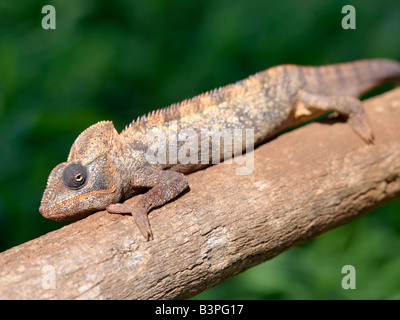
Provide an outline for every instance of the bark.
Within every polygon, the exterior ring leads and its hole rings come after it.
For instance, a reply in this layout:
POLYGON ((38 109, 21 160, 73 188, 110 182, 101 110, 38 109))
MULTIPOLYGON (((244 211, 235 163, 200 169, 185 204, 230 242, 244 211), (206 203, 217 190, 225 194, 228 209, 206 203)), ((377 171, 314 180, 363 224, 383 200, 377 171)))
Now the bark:
POLYGON ((400 88, 369 100, 365 104, 376 139, 375 145, 366 145, 344 121, 332 120, 310 124, 282 135, 256 149, 254 153, 254 173, 247 175, 236 175, 237 163, 216 165, 188 176, 191 191, 149 214, 154 236, 154 241, 145 242, 130 216, 114 215, 98 212, 81 221, 68 225, 0 254, 0 299, 173 299, 190 297, 320 234, 350 221, 400 195, 400 88))

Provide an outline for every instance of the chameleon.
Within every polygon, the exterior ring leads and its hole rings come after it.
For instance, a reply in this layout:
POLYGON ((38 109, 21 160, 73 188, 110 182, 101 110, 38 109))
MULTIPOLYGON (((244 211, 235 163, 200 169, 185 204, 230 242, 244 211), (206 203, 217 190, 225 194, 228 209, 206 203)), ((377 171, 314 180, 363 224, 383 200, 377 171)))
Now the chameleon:
MULTIPOLYGON (((242 80, 152 112, 132 122, 119 134, 111 121, 101 121, 84 130, 73 143, 66 162, 60 163, 50 173, 39 210, 44 217, 59 221, 81 219, 96 211, 107 209, 108 213, 131 214, 139 229, 146 240, 154 239, 148 216, 149 211, 174 199, 189 189, 185 174, 202 169, 212 164, 211 155, 205 159, 189 162, 178 159, 174 161, 154 162, 148 160, 146 153, 154 142, 148 135, 158 129, 170 133, 172 121, 176 130, 190 130, 199 134, 198 143, 210 144, 209 138, 201 135, 202 130, 227 129, 244 130, 249 128, 253 130, 253 142, 256 146, 275 137, 278 133, 332 112, 342 115, 356 134, 368 145, 374 143, 374 135, 363 107, 359 98, 365 93, 385 82, 400 80, 400 65, 397 61, 386 59, 366 59, 350 62, 318 66, 301 66, 288 64, 271 67, 242 80), (122 202, 131 197, 132 201, 122 202)), ((214 152, 222 160, 235 156, 234 152, 223 152, 234 140, 228 139, 214 152)), ((239 145, 240 151, 244 151, 248 143, 243 140, 239 145)), ((170 155, 174 150, 169 146, 166 152, 170 155)), ((184 142, 180 141, 174 147, 180 147, 184 142)), ((171 138, 167 135, 167 144, 171 138)))

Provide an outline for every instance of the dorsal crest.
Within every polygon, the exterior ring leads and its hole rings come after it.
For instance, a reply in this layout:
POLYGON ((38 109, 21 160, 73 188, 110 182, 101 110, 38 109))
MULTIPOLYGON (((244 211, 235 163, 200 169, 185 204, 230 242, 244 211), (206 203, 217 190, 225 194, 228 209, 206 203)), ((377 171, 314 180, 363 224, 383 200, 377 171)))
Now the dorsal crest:
POLYGON ((202 110, 214 104, 218 104, 225 99, 225 97, 240 81, 235 84, 230 84, 224 87, 217 88, 213 90, 206 92, 189 99, 185 99, 184 101, 173 104, 165 108, 154 110, 146 115, 138 117, 136 121, 132 121, 121 133, 122 136, 131 132, 141 131, 145 132, 149 128, 156 126, 160 123, 165 123, 172 120, 179 120, 183 116, 200 112, 202 110))

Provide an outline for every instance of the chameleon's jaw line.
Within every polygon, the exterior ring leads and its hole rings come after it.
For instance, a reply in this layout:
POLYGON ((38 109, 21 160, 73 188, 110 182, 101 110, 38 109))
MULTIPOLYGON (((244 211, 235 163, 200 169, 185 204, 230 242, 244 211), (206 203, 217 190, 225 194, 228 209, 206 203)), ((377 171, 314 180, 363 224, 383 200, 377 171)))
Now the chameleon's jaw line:
POLYGON ((92 212, 95 210, 89 210, 85 211, 75 212, 75 214, 70 214, 70 212, 74 212, 74 210, 72 207, 71 209, 63 207, 62 204, 57 203, 52 205, 48 206, 41 204, 39 208, 39 211, 43 217, 55 221, 72 221, 81 219, 87 216, 92 212))
POLYGON ((43 199, 41 204, 39 208, 39 211, 43 217, 55 221, 65 221, 69 219, 62 218, 66 216, 60 212, 60 205, 59 203, 51 204, 49 206, 48 202, 43 199))
POLYGON ((56 221, 62 221, 62 219, 59 219, 57 216, 57 215, 52 214, 52 210, 50 209, 45 208, 41 205, 39 208, 39 212, 40 212, 42 216, 48 219, 56 221))
POLYGON ((58 204, 48 205, 49 201, 47 193, 47 189, 46 189, 43 196, 39 209, 39 211, 43 217, 53 220, 57 220, 57 215, 54 214, 54 207, 58 204))
POLYGON ((42 201, 42 202, 39 208, 39 212, 40 212, 42 216, 48 219, 56 221, 65 221, 69 219, 62 218, 66 216, 64 215, 59 213, 59 205, 58 203, 51 205, 45 205, 43 202, 45 201, 42 201))

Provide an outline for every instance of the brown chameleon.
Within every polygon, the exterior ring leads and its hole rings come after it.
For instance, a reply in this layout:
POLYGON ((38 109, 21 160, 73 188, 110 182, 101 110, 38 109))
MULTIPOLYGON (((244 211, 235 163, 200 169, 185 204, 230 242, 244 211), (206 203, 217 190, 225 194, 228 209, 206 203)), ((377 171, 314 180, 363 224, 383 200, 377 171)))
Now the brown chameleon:
POLYGON ((78 220, 96 211, 106 209, 110 213, 130 213, 146 240, 153 238, 148 218, 149 211, 175 198, 188 188, 188 183, 184 175, 213 164, 212 155, 224 160, 246 150, 249 143, 243 137, 238 146, 232 146, 234 139, 227 139, 208 154, 204 154, 204 146, 212 147, 211 140, 212 135, 205 135, 203 130, 254 130, 252 145, 257 145, 271 138, 283 130, 316 118, 328 112, 335 111, 346 117, 349 125, 368 145, 374 142, 374 136, 362 105, 358 97, 386 81, 400 79, 400 63, 385 59, 372 59, 317 67, 289 65, 284 65, 273 67, 230 85, 208 92, 169 107, 155 111, 134 121, 119 134, 110 121, 103 121, 93 125, 81 133, 72 146, 67 161, 56 166, 50 174, 39 210, 44 217, 54 220, 78 220), (170 155, 187 143, 184 138, 172 144, 171 134, 175 131, 197 134, 195 142, 198 150, 188 163, 187 153, 171 159, 170 155), (153 162, 146 155, 162 140, 166 146, 157 150, 163 161, 153 162), (157 131, 166 133, 162 139, 149 134, 157 131), (119 203, 138 193, 133 203, 119 203))

